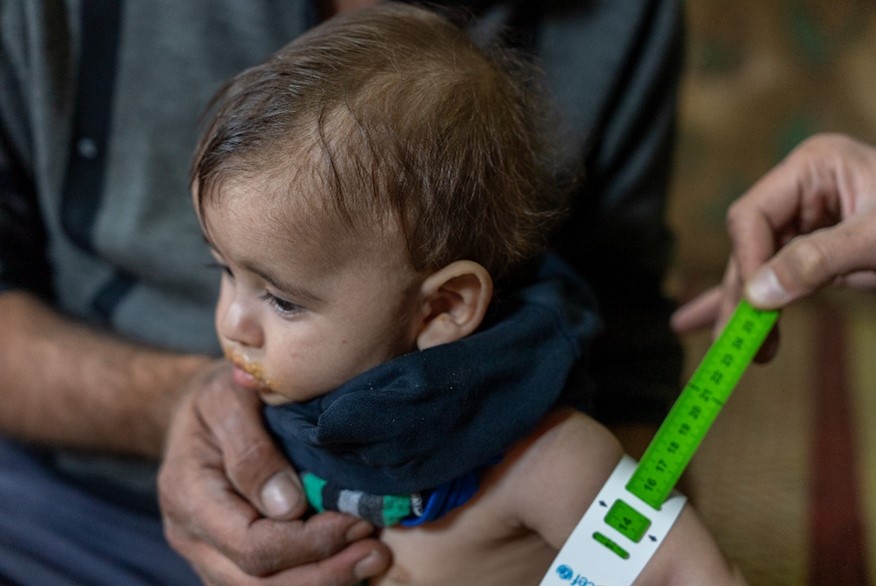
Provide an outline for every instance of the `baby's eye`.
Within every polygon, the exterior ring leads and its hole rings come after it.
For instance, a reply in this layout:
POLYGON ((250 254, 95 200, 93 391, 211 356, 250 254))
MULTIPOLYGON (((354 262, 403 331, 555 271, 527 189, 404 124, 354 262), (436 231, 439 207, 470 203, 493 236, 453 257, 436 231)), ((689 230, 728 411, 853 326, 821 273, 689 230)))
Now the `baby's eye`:
POLYGON ((278 297, 270 293, 267 292, 261 296, 283 317, 289 317, 297 315, 305 309, 297 304, 278 297))

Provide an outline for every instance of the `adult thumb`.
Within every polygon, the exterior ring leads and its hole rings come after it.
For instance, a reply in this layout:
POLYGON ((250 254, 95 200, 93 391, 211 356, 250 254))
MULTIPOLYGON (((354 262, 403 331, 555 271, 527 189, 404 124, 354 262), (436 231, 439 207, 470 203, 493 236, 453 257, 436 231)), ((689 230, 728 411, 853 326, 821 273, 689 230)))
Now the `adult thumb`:
POLYGON ((265 428, 261 414, 261 404, 254 393, 237 388, 226 379, 214 381, 214 389, 201 410, 203 422, 211 434, 216 447, 221 454, 225 474, 238 493, 263 514, 276 519, 297 518, 306 510, 306 502, 300 482, 290 463, 283 455, 265 428))
POLYGON ((840 224, 797 237, 781 249, 746 282, 745 295, 754 306, 764 309, 778 309, 797 299, 807 296, 828 285, 838 278, 858 271, 871 270, 876 266, 876 224, 876 216, 869 215, 852 218, 840 224))

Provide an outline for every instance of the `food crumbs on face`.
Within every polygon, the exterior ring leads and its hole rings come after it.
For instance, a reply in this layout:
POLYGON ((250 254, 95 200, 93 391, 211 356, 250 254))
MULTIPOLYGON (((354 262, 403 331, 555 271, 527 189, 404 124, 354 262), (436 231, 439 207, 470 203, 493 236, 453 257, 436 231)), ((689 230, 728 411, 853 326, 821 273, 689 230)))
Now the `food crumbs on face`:
POLYGON ((225 356, 233 365, 251 375, 259 383, 260 389, 270 391, 272 387, 264 377, 262 365, 249 359, 237 350, 230 348, 223 348, 223 352, 225 356))

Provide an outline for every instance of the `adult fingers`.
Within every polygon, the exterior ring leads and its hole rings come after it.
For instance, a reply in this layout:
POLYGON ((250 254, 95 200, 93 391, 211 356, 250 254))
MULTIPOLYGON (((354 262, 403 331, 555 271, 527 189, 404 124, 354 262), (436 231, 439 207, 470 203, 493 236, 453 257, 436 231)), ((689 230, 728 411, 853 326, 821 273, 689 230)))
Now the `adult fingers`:
POLYGON ((732 257, 723 276, 721 285, 711 288, 683 305, 674 312, 670 319, 670 326, 677 334, 686 334, 705 327, 711 328, 714 336, 718 335, 741 297, 741 284, 732 257))
MULTIPOLYGON (((730 314, 722 315, 723 308, 729 303, 734 309, 738 303, 739 298, 738 294, 728 294, 726 283, 708 290, 682 306, 671 316, 671 327, 678 335, 685 335, 706 327, 712 328, 714 338, 720 334, 730 314)), ((777 353, 779 342, 779 330, 777 325, 765 340, 754 360, 761 363, 770 361, 777 353)), ((728 268, 728 273, 724 279, 725 283, 735 279, 735 273, 728 268)))
POLYGON ((301 485, 292 467, 266 431, 261 414, 261 403, 256 394, 236 386, 231 377, 229 368, 210 381, 209 386, 198 398, 198 409, 223 459, 224 471, 236 490, 263 514, 277 519, 298 517, 307 509, 301 485))
POLYGON ((780 163, 757 182, 729 208, 727 216, 727 229, 733 245, 732 255, 743 279, 747 279, 784 244, 792 238, 836 223, 856 208, 855 202, 862 198, 860 181, 850 180, 848 176, 856 177, 872 173, 861 160, 868 151, 866 147, 843 136, 823 134, 815 136, 803 142, 780 163))
POLYGON ((861 271, 873 271, 876 267, 876 213, 871 212, 865 215, 855 216, 840 224, 799 237, 791 241, 764 266, 755 273, 746 285, 746 295, 754 305, 766 309, 781 308, 794 300, 812 293, 837 279, 861 271))
MULTIPOLYGON (((208 376, 181 402, 170 429, 158 483, 166 535, 170 543, 200 572, 209 571, 209 562, 199 557, 203 551, 212 551, 225 558, 246 575, 265 576, 297 567, 318 573, 325 566, 327 572, 345 571, 352 576, 353 567, 349 557, 334 557, 349 545, 370 535, 374 529, 364 521, 341 514, 317 515, 306 521, 294 520, 281 521, 265 518, 229 480, 225 468, 225 458, 217 438, 217 429, 226 434, 239 427, 207 409, 223 404, 228 408, 244 406, 247 400, 243 395, 236 396, 241 402, 227 402, 228 387, 214 384, 216 377, 208 376)), ((387 560, 389 556, 384 547, 374 540, 369 540, 364 547, 384 552, 380 559, 387 560)), ((360 546, 351 552, 362 551, 360 546)))
POLYGON ((203 562, 195 569, 204 584, 211 586, 285 586, 291 584, 306 586, 351 586, 385 571, 390 561, 390 554, 385 545, 374 539, 357 541, 326 560, 311 564, 283 570, 268 575, 258 576, 248 574, 228 558, 202 542, 193 543, 189 552, 189 557, 198 559, 203 562))
POLYGON ((731 257, 729 261, 723 277, 721 286, 722 294, 721 299, 713 329, 713 337, 716 338, 721 332, 735 309, 742 294, 742 285, 739 268, 735 258, 731 257))
POLYGON ((722 297, 723 291, 721 287, 716 286, 699 295, 681 306, 673 313, 670 319, 670 325, 674 332, 680 335, 687 334, 706 327, 710 327, 714 324, 722 297))

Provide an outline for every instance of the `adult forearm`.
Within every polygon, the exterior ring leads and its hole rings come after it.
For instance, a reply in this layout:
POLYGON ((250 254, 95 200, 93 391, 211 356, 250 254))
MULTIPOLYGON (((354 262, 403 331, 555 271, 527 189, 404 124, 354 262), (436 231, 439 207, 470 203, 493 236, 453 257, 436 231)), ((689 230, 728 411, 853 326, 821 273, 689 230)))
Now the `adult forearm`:
POLYGON ((205 357, 176 354, 131 343, 64 317, 32 295, 23 292, 11 291, 0 294, 0 390, 0 431, 5 435, 39 443, 155 457, 159 455, 170 416, 187 379, 210 359, 205 357))

